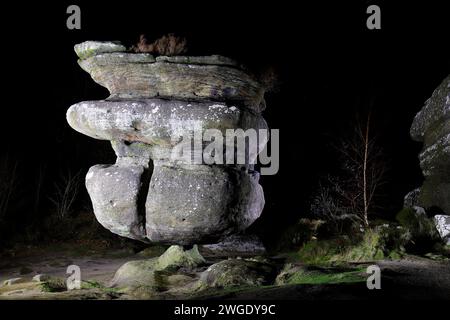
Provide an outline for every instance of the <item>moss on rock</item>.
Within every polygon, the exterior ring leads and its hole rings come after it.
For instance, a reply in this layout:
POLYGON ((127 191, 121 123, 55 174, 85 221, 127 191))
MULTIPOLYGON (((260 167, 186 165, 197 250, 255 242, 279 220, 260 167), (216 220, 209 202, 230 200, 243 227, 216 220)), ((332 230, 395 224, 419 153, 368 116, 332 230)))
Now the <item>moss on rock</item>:
POLYGON ((133 288, 142 287, 149 288, 154 291, 163 291, 167 286, 167 278, 180 268, 192 269, 205 263, 205 261, 198 251, 197 246, 193 246, 190 250, 185 250, 180 246, 172 246, 159 257, 150 259, 133 261, 128 262, 119 268, 114 277, 111 283, 111 287, 128 288, 133 288))
POLYGON ((157 260, 155 267, 156 270, 175 269, 182 267, 189 268, 193 268, 197 266, 201 265, 205 263, 205 259, 201 255, 198 250, 197 244, 190 249, 185 251, 182 246, 172 246, 163 253, 157 260))
POLYGON ((326 240, 314 240, 304 244, 300 250, 294 255, 293 260, 301 262, 308 265, 320 265, 343 264, 350 262, 367 262, 381 260, 387 258, 399 259, 404 251, 404 245, 410 240, 408 231, 401 227, 385 224, 365 231, 364 234, 356 239, 351 239, 345 236, 326 240))

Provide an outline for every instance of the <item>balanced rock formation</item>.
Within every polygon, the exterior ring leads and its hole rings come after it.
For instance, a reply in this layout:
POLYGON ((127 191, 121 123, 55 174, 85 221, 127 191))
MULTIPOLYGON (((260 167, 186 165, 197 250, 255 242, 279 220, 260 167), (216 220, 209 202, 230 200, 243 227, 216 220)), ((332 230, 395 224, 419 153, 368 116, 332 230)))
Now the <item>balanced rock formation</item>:
POLYGON ((437 207, 447 214, 450 214, 450 76, 448 76, 433 93, 422 109, 415 117, 410 132, 412 138, 417 141, 423 142, 423 148, 419 156, 420 164, 425 180, 420 189, 412 192, 417 201, 416 205, 425 208, 437 207))
MULTIPOLYGON (((225 136, 229 129, 267 129, 267 125, 260 113, 265 107, 263 86, 244 68, 231 59, 219 56, 193 57, 185 56, 155 57, 147 53, 131 53, 121 43, 88 41, 75 46, 80 65, 98 83, 108 89, 111 95, 105 100, 80 102, 70 107, 67 113, 67 120, 72 128, 92 138, 110 141, 117 156, 116 164, 93 166, 86 175, 86 186, 92 201, 96 217, 101 224, 111 231, 122 236, 147 242, 186 245, 201 243, 213 243, 225 237, 245 229, 259 217, 264 205, 264 195, 259 182, 259 173, 252 168, 254 161, 267 142, 266 138, 258 140, 257 145, 250 145, 245 152, 246 163, 241 164, 205 163, 192 161, 197 155, 179 153, 180 147, 190 146, 192 141, 183 139, 198 134, 202 136, 211 129, 225 136)), ((227 147, 235 149, 235 140, 224 139, 224 153, 227 147)))

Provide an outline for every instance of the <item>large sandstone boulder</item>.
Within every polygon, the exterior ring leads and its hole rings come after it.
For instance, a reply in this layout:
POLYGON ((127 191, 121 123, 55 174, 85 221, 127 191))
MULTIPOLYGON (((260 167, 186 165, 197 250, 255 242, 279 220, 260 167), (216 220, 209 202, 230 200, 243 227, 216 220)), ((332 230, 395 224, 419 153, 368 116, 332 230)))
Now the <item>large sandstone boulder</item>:
POLYGON ((259 176, 256 172, 250 173, 234 169, 202 165, 191 168, 156 166, 151 179, 146 205, 146 226, 148 238, 152 241, 184 244, 205 242, 218 239, 217 235, 224 236, 245 229, 254 222, 262 210, 264 200, 261 187, 258 183, 259 176))
POLYGON ((448 76, 433 93, 419 113, 415 117, 410 132, 413 139, 417 141, 423 142, 423 148, 419 156, 420 164, 425 180, 419 191, 416 193, 417 205, 424 208, 437 207, 446 213, 450 213, 450 76, 448 76))
POLYGON ((221 56, 195 57, 180 56, 168 57, 154 57, 150 54, 132 53, 119 43, 89 41, 75 46, 80 66, 91 75, 94 80, 109 89, 111 96, 105 100, 80 102, 70 107, 67 113, 67 122, 76 130, 95 139, 109 140, 117 156, 116 164, 92 166, 86 177, 86 186, 92 201, 95 214, 99 222, 109 230, 122 236, 146 242, 188 245, 199 243, 214 243, 251 225, 260 215, 264 206, 263 188, 259 185, 259 173, 254 170, 253 163, 268 141, 266 136, 248 144, 244 151, 238 148, 239 138, 245 139, 246 130, 267 129, 267 125, 260 113, 264 107, 263 88, 247 70, 232 60, 221 56), (203 150, 212 141, 217 142, 215 133, 224 138, 216 144, 223 148, 214 148, 210 159, 223 158, 223 162, 205 162, 203 150), (244 159, 244 163, 232 164, 226 161, 227 151, 230 147, 236 159, 244 159), (199 136, 202 149, 184 153, 199 136), (241 129, 237 134, 237 139, 226 139, 227 131, 241 129))

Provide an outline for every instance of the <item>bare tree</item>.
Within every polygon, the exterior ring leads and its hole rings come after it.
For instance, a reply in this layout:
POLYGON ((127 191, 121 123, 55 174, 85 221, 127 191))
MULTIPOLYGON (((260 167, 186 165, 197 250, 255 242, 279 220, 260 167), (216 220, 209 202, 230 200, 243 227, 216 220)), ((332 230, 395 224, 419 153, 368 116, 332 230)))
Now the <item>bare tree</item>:
POLYGON ((330 220, 336 221, 344 219, 349 219, 360 222, 365 228, 369 227, 369 215, 377 207, 376 202, 380 186, 385 183, 386 163, 382 155, 382 150, 377 144, 377 140, 371 133, 371 116, 370 113, 364 123, 358 121, 353 134, 349 139, 345 139, 337 144, 337 150, 340 156, 341 166, 341 173, 335 177, 328 176, 324 185, 321 186, 317 194, 313 200, 312 210, 314 214, 326 217, 330 220))
POLYGON ((44 163, 42 162, 41 162, 38 167, 36 176, 35 185, 35 190, 33 208, 33 212, 35 216, 39 213, 39 209, 41 200, 42 190, 44 184, 46 171, 46 167, 44 163))
POLYGON ((66 218, 71 212, 79 191, 81 182, 81 171, 80 171, 73 175, 70 171, 65 174, 61 174, 60 181, 55 184, 55 192, 53 196, 48 199, 55 205, 57 217, 60 219, 66 218))
POLYGON ((385 181, 386 164, 382 156, 382 150, 377 144, 377 140, 371 134, 371 114, 369 113, 363 126, 359 121, 356 127, 354 137, 341 148, 343 159, 350 174, 348 183, 354 187, 349 189, 349 197, 355 202, 354 209, 355 213, 360 217, 365 227, 369 227, 369 222, 368 217, 371 210, 375 208, 375 198, 380 187, 385 181))
POLYGON ((18 184, 17 173, 17 163, 11 163, 7 154, 5 157, 1 159, 0 166, 0 222, 4 219, 10 206, 10 203, 18 184))

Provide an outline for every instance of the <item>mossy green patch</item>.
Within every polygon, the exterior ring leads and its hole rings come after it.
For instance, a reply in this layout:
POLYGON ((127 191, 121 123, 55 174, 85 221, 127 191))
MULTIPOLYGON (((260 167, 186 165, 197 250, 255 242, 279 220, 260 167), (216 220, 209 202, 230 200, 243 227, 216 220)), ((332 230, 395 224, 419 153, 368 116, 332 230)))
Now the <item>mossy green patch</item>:
POLYGON ((288 284, 324 284, 343 283, 347 283, 362 282, 366 280, 361 271, 353 271, 337 273, 325 273, 317 271, 308 271, 300 273, 297 273, 290 278, 288 284))
POLYGON ((402 254, 404 250, 403 245, 407 239, 404 235, 404 230, 395 227, 385 226, 379 226, 374 229, 366 230, 363 235, 352 240, 344 236, 337 238, 325 240, 314 240, 304 244, 300 250, 290 257, 290 261, 299 261, 308 265, 321 265, 344 264, 348 262, 367 262, 381 260, 387 258, 398 259, 402 254))
POLYGON ((59 292, 66 291, 67 289, 66 283, 64 279, 60 278, 53 278, 53 277, 45 281, 40 283, 41 289, 44 292, 59 292))
POLYGON ((357 268, 341 267, 338 268, 334 267, 322 267, 299 265, 288 263, 284 267, 275 280, 275 285, 304 284, 321 284, 362 282, 366 279, 365 269, 361 267, 357 268))

